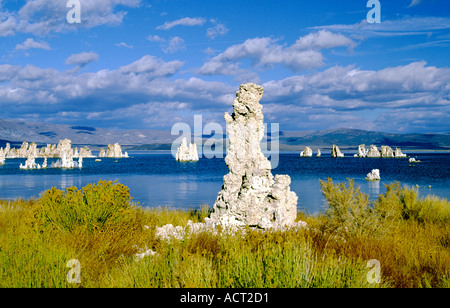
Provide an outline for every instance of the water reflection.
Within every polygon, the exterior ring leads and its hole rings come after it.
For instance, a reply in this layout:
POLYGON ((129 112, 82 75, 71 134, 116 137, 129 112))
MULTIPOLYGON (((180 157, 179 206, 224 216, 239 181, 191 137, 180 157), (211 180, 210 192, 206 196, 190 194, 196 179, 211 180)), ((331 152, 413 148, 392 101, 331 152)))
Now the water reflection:
POLYGON ((369 193, 371 196, 372 197, 378 196, 380 193, 380 181, 368 181, 369 193))
MULTIPOLYGON (((193 164, 179 164, 174 161, 172 155, 142 155, 115 163, 111 160, 105 159, 100 163, 86 159, 84 169, 64 170, 59 169, 33 170, 19 170, 20 160, 7 160, 6 164, 0 167, 0 198, 5 199, 21 197, 28 198, 33 196, 38 197, 40 193, 52 187, 63 189, 73 186, 81 188, 91 183, 98 183, 99 180, 116 181, 130 188, 130 193, 134 200, 146 206, 165 206, 187 208, 196 208, 206 203, 212 206, 223 184, 223 177, 228 171, 223 159, 205 159, 193 164)), ((347 178, 353 178, 363 193, 369 194, 371 201, 375 201, 378 195, 386 192, 385 185, 400 180, 402 185, 419 186, 420 197, 432 193, 442 197, 450 198, 449 186, 450 182, 449 175, 450 155, 431 156, 428 164, 423 163, 419 168, 406 168, 403 160, 366 160, 358 159, 332 160, 331 158, 300 160, 298 156, 281 155, 279 167, 272 174, 288 174, 291 178, 291 190, 298 195, 298 209, 313 213, 323 210, 327 205, 322 194, 319 179, 325 180, 330 176, 335 184, 347 182, 347 178), (368 163, 371 168, 378 168, 384 171, 382 181, 369 182, 364 179, 368 163)))

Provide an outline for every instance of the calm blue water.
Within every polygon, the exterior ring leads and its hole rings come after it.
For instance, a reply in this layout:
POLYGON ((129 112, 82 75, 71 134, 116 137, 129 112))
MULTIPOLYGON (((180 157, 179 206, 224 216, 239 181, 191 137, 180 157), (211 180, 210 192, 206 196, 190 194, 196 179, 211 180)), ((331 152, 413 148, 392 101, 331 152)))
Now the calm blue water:
MULTIPOLYGON (((33 196, 38 197, 40 193, 54 186, 61 189, 73 186, 82 187, 90 183, 95 183, 101 180, 115 180, 129 187, 134 200, 145 206, 165 206, 181 208, 197 208, 206 203, 212 206, 223 183, 223 176, 229 172, 223 158, 202 159, 194 163, 177 163, 170 153, 142 152, 130 152, 131 158, 125 159, 116 159, 102 158, 102 162, 95 162, 95 159, 83 159, 83 169, 58 169, 20 170, 19 166, 26 159, 7 159, 5 165, 0 166, 0 199, 28 198, 33 196)), ((325 154, 321 157, 299 157, 298 153, 282 153, 279 157, 279 165, 271 172, 275 174, 288 174, 292 178, 291 188, 299 197, 298 208, 310 213, 319 212, 325 205, 320 189, 319 179, 333 178, 335 183, 344 181, 348 178, 353 178, 363 192, 369 193, 372 199, 385 191, 384 185, 398 180, 405 186, 420 185, 419 191, 421 195, 433 194, 450 199, 450 153, 409 153, 408 155, 420 159, 421 163, 410 165, 407 159, 387 159, 346 157, 337 159, 325 154), (369 182, 363 178, 373 169, 380 169, 381 181, 369 182)), ((43 159, 36 159, 37 163, 42 163, 43 159)), ((48 159, 48 166, 54 160, 48 159)))

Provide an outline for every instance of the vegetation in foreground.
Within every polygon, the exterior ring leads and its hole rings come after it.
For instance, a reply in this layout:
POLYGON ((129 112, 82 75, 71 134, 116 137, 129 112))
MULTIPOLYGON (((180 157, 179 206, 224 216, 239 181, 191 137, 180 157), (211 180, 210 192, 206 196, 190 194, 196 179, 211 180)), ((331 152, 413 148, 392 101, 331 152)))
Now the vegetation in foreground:
POLYGON ((298 219, 308 222, 308 228, 283 232, 260 232, 248 229, 244 235, 200 233, 187 236, 183 241, 163 241, 155 237, 155 227, 170 224, 184 226, 189 220, 200 222, 209 215, 209 208, 188 211, 144 208, 132 203, 128 188, 118 183, 102 181, 80 189, 73 187, 63 191, 53 188, 47 191, 37 200, 0 201, 0 287, 264 287, 450 287, 450 202, 436 197, 419 198, 416 190, 402 188, 398 182, 387 186, 387 192, 371 203, 367 195, 361 192, 352 182, 336 184, 329 179, 321 182, 322 191, 328 203, 327 211, 317 216, 309 216, 299 212, 298 219), (379 260, 381 272, 379 283, 374 283, 367 262, 373 259, 379 260), (79 284, 71 268, 67 267, 68 261, 73 259, 79 260, 79 284), (150 249, 157 252, 136 262, 136 253, 141 253, 150 249))

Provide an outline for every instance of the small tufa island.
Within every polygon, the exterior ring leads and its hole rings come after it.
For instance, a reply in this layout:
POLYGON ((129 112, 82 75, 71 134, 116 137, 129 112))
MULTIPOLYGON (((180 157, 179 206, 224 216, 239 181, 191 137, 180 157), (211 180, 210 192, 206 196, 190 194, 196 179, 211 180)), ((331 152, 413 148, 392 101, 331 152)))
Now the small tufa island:
POLYGON ((381 180, 380 176, 380 172, 379 169, 374 169, 369 173, 368 173, 365 179, 368 181, 377 181, 381 180))
POLYGON ((127 152, 123 153, 122 152, 121 146, 117 143, 113 144, 110 144, 106 150, 102 148, 100 151, 99 156, 99 157, 114 158, 128 158, 129 156, 127 152))
POLYGON ((178 149, 177 150, 176 156, 176 160, 182 162, 194 162, 199 160, 198 152, 197 151, 197 147, 195 143, 190 143, 192 144, 187 145, 187 139, 184 137, 178 149))
MULTIPOLYGON (((354 154, 354 157, 358 157, 381 158, 404 158, 408 156, 406 154, 402 153, 401 149, 396 147, 394 151, 391 147, 387 146, 381 146, 381 151, 379 151, 376 145, 371 145, 370 149, 366 149, 364 144, 358 145, 358 153, 354 154)), ((331 157, 344 157, 344 154, 342 153, 337 145, 333 144, 331 152, 331 157)), ((300 152, 300 157, 313 157, 313 152, 310 147, 306 146, 304 150, 300 152)), ((317 157, 321 157, 321 152, 319 148, 317 151, 317 157)))
POLYGON ((371 145, 369 150, 365 149, 365 145, 363 144, 358 146, 358 154, 354 154, 354 157, 359 157, 380 158, 378 157, 387 158, 403 158, 407 155, 402 153, 400 148, 396 148, 394 152, 391 147, 387 146, 381 146, 381 153, 375 145, 371 145))
MULTIPOLYGON (((58 145, 52 144, 48 144, 40 149, 38 149, 36 143, 23 142, 20 148, 11 148, 9 143, 7 143, 5 148, 0 148, 0 165, 5 163, 5 159, 22 158, 27 158, 24 164, 20 164, 19 169, 44 169, 48 167, 47 159, 50 158, 61 158, 60 159, 50 164, 51 168, 83 168, 83 158, 95 158, 91 151, 87 146, 80 148, 76 147, 72 148, 71 140, 67 139, 59 141, 58 145), (37 158, 43 158, 42 164, 35 163, 37 158)), ((99 157, 104 157, 119 158, 128 157, 128 153, 126 151, 123 155, 120 145, 116 143, 112 145, 108 145, 108 150, 101 149, 99 157)))

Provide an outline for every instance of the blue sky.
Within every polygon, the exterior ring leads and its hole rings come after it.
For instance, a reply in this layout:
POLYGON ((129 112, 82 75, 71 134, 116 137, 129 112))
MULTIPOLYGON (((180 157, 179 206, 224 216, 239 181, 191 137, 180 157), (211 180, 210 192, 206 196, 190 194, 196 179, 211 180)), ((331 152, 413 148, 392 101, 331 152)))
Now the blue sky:
POLYGON ((194 114, 202 114, 204 122, 224 123, 223 114, 229 110, 240 83, 256 82, 266 89, 262 100, 266 122, 279 123, 281 130, 318 130, 344 127, 398 133, 450 132, 450 0, 381 0, 381 23, 368 23, 366 17, 371 8, 366 7, 367 1, 249 1, 245 0, 209 1, 167 0, 155 1, 133 0, 81 0, 81 24, 68 24, 66 17, 67 13, 66 0, 47 0, 13 1, 0 0, 0 118, 123 129, 170 129, 175 122, 193 123, 194 114))

